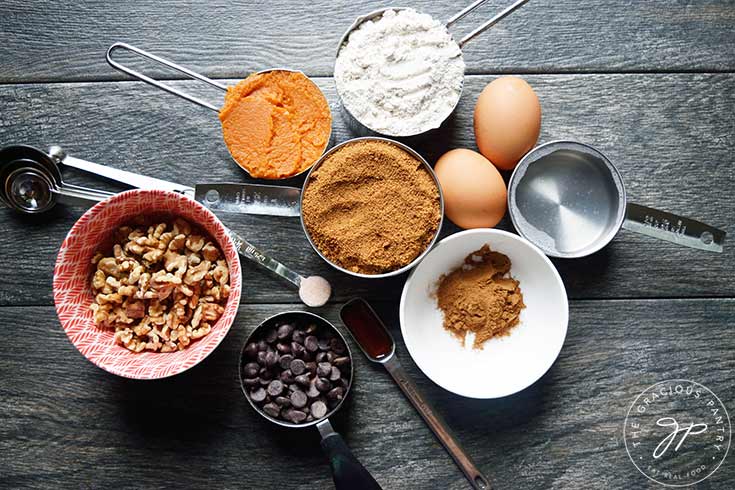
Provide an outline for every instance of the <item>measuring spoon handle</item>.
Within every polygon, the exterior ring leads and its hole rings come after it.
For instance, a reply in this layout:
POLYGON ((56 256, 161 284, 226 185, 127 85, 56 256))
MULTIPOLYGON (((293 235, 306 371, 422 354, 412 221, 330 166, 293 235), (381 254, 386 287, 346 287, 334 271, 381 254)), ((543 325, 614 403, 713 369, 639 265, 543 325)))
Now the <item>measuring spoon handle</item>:
POLYGON ((52 191, 57 197, 58 201, 68 205, 79 206, 88 206, 102 201, 114 195, 113 193, 83 187, 65 183, 62 183, 59 187, 53 188, 52 191))
POLYGON ((110 167, 70 156, 67 155, 63 149, 58 146, 52 146, 49 150, 49 156, 58 164, 78 169, 94 175, 99 176, 140 189, 151 189, 166 190, 183 193, 192 196, 194 192, 193 188, 179 184, 138 174, 131 172, 110 167))
POLYGON ((477 490, 487 490, 492 489, 489 480, 483 475, 450 432, 446 424, 423 397, 414 383, 405 372, 395 355, 386 360, 383 364, 405 395, 413 405, 454 460, 466 477, 473 488, 477 490))
POLYGON ((626 214, 623 225, 625 229, 656 238, 692 248, 715 252, 723 252, 723 248, 726 232, 695 220, 629 202, 626 207, 626 214))
POLYGON ((241 236, 232 230, 228 230, 231 237, 240 255, 269 270, 278 276, 288 281, 298 288, 301 284, 302 276, 287 267, 276 260, 266 255, 260 251, 241 236))

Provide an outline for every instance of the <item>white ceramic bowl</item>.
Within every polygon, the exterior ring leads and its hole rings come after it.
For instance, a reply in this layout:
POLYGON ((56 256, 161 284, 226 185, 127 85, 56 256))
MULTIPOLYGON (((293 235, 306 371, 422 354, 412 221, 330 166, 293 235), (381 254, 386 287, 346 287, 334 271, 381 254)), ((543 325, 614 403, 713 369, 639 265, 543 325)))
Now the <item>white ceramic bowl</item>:
POLYGON ((568 321, 568 301, 563 283, 556 269, 543 252, 524 239, 514 234, 494 229, 474 229, 457 233, 442 240, 435 247, 412 272, 404 286, 400 304, 400 319, 402 335, 410 355, 426 376, 445 389, 462 396, 485 399, 504 397, 520 391, 537 381, 554 363, 564 343, 568 321), (522 310, 519 323, 508 336, 488 340, 482 349, 473 349, 468 338, 465 346, 442 327, 443 317, 432 294, 440 277, 461 266, 466 256, 480 248, 487 243, 491 249, 507 255, 511 261, 511 276, 519 281, 526 308, 522 310))

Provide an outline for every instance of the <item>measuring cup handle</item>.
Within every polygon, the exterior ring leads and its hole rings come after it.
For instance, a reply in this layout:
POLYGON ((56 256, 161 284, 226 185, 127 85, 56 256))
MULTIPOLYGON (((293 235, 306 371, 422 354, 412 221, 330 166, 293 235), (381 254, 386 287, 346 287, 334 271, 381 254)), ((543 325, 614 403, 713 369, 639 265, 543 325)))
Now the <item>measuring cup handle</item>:
POLYGON ((177 71, 193 79, 199 80, 226 92, 227 87, 196 72, 136 47, 123 43, 118 42, 113 44, 108 50, 106 54, 107 62, 114 68, 131 76, 165 91, 201 106, 219 113, 219 108, 200 99, 160 82, 120 63, 112 59, 112 54, 118 50, 123 50, 131 52, 177 71))
POLYGON ((625 229, 656 238, 692 248, 715 252, 723 252, 723 248, 726 232, 698 221, 633 203, 628 203, 626 207, 626 214, 623 225, 625 229))
POLYGON ((326 419, 316 425, 322 435, 321 446, 329 460, 336 490, 382 490, 382 488, 363 465, 356 459, 342 437, 332 429, 330 422, 326 419))
MULTIPOLYGON (((527 2, 529 0, 516 0, 515 2, 506 8, 462 38, 457 44, 461 47, 466 43, 478 35, 494 25, 527 2)), ((477 0, 450 18, 445 25, 448 27, 464 17, 486 1, 487 0, 477 0)))

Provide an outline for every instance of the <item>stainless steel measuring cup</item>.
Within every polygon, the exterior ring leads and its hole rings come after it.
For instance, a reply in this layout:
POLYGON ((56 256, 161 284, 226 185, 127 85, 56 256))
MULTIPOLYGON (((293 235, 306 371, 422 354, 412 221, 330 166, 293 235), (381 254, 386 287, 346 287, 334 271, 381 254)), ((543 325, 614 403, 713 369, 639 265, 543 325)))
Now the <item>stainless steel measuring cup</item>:
POLYGON ((346 269, 328 259, 318 248, 314 242, 304 222, 303 213, 300 213, 302 227, 306 236, 315 252, 326 262, 334 268, 349 275, 368 279, 379 279, 398 275, 409 270, 419 263, 423 258, 432 248, 439 236, 443 224, 444 214, 444 200, 442 190, 437 177, 433 169, 425 159, 417 152, 408 146, 395 140, 372 136, 351 139, 341 143, 333 147, 324 154, 314 165, 309 172, 306 177, 301 195, 300 208, 303 207, 304 192, 307 188, 311 180, 314 173, 324 161, 341 148, 357 141, 383 141, 394 145, 403 150, 418 160, 423 166, 435 182, 439 193, 440 217, 436 232, 424 251, 415 258, 410 263, 399 269, 381 274, 363 274, 346 269))
MULTIPOLYGON (((337 85, 337 92, 340 102, 341 112, 351 130, 360 135, 378 135, 390 137, 410 137, 425 133, 435 128, 429 128, 413 134, 403 134, 399 135, 382 132, 368 126, 358 119, 344 104, 343 97, 337 85)), ((461 48, 468 42, 506 17, 527 2, 529 0, 516 0, 516 1, 476 28, 456 42, 461 56, 461 48)), ((408 9, 405 7, 389 7, 376 10, 356 18, 339 40, 335 57, 335 65, 341 49, 348 41, 350 34, 366 21, 379 19, 388 10, 398 11, 408 9)), ((477 0, 472 3, 448 19, 444 25, 447 29, 470 13, 487 0, 477 0)), ((461 98, 462 88, 451 110, 441 122, 446 121, 456 108, 461 98)))
MULTIPOLYGON (((122 42, 117 42, 110 46, 106 54, 106 60, 112 67, 135 78, 188 101, 213 111, 219 114, 220 108, 199 98, 172 87, 118 62, 113 59, 113 54, 117 51, 128 51, 179 72, 192 79, 198 80, 227 93, 227 86, 182 66, 136 47, 122 42)), ((255 74, 260 74, 272 71, 285 71, 299 73, 309 78, 299 70, 295 70, 283 68, 272 68, 259 71, 255 74)), ((292 178, 307 173, 309 167, 300 172, 283 178, 292 178)), ((323 148, 322 152, 329 146, 332 136, 330 127, 330 133, 323 148)), ((242 170, 250 175, 247 169, 238 163, 230 152, 232 158, 242 170)))
POLYGON ((339 433, 334 430, 329 420, 343 405, 348 396, 354 381, 353 357, 349 346, 338 329, 325 319, 312 313, 297 311, 290 311, 277 314, 265 320, 251 332, 244 344, 240 354, 238 369, 238 374, 242 391, 252 408, 270 422, 285 428, 294 429, 299 429, 316 426, 321 436, 321 446, 329 459, 336 490, 380 490, 380 486, 365 468, 354 456, 339 433), (244 370, 245 364, 249 361, 246 354, 246 347, 253 342, 263 339, 266 329, 275 328, 286 323, 307 325, 314 324, 319 328, 332 333, 335 337, 340 339, 346 348, 350 363, 350 370, 349 383, 340 401, 322 417, 308 422, 300 423, 287 422, 269 415, 256 405, 252 399, 245 381, 244 370))
POLYGON ((722 253, 726 232, 694 220, 628 202, 622 177, 615 165, 600 152, 591 146, 572 141, 555 141, 538 146, 523 157, 512 174, 508 188, 508 207, 510 216, 518 233, 552 257, 571 258, 587 256, 601 249, 611 241, 621 228, 693 248, 722 253))
MULTIPOLYGON (((298 214, 298 204, 292 202, 299 194, 299 189, 251 184, 213 184, 194 188, 101 165, 69 156, 58 146, 51 147, 48 153, 27 145, 16 145, 0 149, 0 202, 22 213, 37 214, 49 210, 58 202, 74 205, 90 206, 115 195, 107 192, 71 185, 62 181, 60 166, 69 166, 137 188, 166 190, 180 193, 217 211, 219 202, 226 211, 236 207, 239 212, 255 211, 251 214, 291 215, 298 214), (283 196, 283 190, 292 189, 292 197, 283 196)), ((240 255, 267 269, 296 287, 303 302, 312 307, 321 306, 326 303, 331 295, 331 287, 326 280, 318 276, 305 277, 260 251, 239 234, 229 230, 240 255)))

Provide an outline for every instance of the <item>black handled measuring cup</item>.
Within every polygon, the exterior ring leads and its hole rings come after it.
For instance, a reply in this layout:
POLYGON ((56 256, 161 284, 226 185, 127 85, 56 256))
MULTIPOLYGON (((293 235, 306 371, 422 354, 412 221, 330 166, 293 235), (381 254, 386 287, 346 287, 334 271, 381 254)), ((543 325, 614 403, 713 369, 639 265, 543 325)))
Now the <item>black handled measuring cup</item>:
MULTIPOLYGON (((262 322, 249 336, 242 349, 239 365, 239 377, 242 390, 251 406, 262 416, 274 424, 291 429, 298 429, 316 426, 322 438, 321 445, 330 462, 334 482, 337 490, 381 490, 380 486, 366 469, 354 456, 342 437, 332 427, 329 418, 338 411, 349 394, 353 381, 352 355, 344 338, 334 326, 323 318, 309 312, 291 311, 275 315, 262 322), (280 418, 290 409, 281 396, 266 394, 269 399, 269 413, 255 403, 253 397, 261 398, 263 389, 276 379, 281 380, 286 369, 293 375, 290 368, 281 368, 281 361, 288 356, 282 366, 291 366, 290 361, 300 360, 299 373, 303 364, 309 364, 316 361, 315 356, 328 350, 318 343, 314 351, 292 348, 292 342, 303 341, 301 333, 296 339, 296 331, 306 330, 305 335, 318 335, 322 334, 336 340, 344 347, 343 357, 347 357, 349 362, 341 366, 343 394, 339 400, 331 402, 325 414, 318 414, 313 405, 323 397, 316 392, 307 394, 311 408, 310 419, 289 421, 280 418), (260 352, 270 356, 271 371, 281 371, 277 379, 267 368, 254 374, 252 365, 259 365, 257 360, 260 352), (293 328, 287 334, 276 329, 288 324, 293 328), (344 376, 347 371, 349 365, 349 376, 344 376), (348 381, 345 387, 342 378, 348 381), (285 405, 277 405, 279 400, 285 405)), ((284 394, 291 389, 281 386, 284 394)), ((303 373, 309 373, 308 368, 304 367, 303 373)), ((312 382, 318 378, 315 373, 312 382)))

